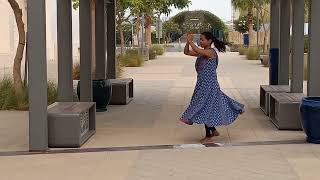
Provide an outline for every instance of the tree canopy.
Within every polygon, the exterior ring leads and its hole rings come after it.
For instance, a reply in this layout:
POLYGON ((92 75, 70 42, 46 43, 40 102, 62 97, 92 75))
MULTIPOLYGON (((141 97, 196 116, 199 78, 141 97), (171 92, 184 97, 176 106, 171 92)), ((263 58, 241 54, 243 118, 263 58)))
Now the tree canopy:
MULTIPOLYGON (((235 30, 241 33, 247 33, 249 30, 248 22, 247 20, 247 16, 240 16, 239 19, 235 20, 234 22, 234 26, 235 30)), ((256 31, 261 29, 259 28, 258 30, 257 21, 257 17, 254 17, 253 20, 254 30, 256 31)), ((261 20, 260 21, 261 23, 261 20)))
POLYGON ((181 29, 182 33, 192 32, 196 33, 197 32, 212 30, 210 29, 215 28, 221 30, 225 30, 226 28, 225 24, 224 23, 221 19, 210 12, 208 11, 199 10, 197 11, 187 11, 181 12, 174 16, 170 19, 173 23, 175 23, 179 25, 179 29, 181 29))
POLYGON ((166 14, 169 14, 171 11, 171 7, 174 7, 180 9, 187 7, 190 3, 190 0, 156 0, 158 1, 152 0, 131 0, 131 11, 135 14, 139 16, 141 16, 143 12, 144 13, 166 14))
POLYGON ((238 9, 246 11, 249 9, 250 9, 254 8, 259 9, 263 6, 267 4, 270 4, 270 0, 231 0, 232 5, 238 9))
POLYGON ((174 23, 172 20, 168 20, 163 23, 163 33, 164 33, 166 38, 168 42, 170 42, 174 39, 172 39, 174 35, 179 34, 183 33, 182 32, 181 29, 180 29, 178 24, 174 23))

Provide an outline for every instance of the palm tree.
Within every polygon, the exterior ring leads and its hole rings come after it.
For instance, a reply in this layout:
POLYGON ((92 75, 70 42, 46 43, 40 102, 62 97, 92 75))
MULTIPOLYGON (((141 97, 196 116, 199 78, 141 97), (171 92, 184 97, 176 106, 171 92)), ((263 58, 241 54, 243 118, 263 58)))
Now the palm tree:
MULTIPOLYGON (((248 29, 249 39, 251 39, 253 38, 253 9, 255 5, 254 2, 254 0, 231 0, 233 6, 236 8, 247 12, 248 23, 249 31, 248 29)), ((249 46, 251 46, 253 45, 253 41, 250 40, 249 42, 249 46)))

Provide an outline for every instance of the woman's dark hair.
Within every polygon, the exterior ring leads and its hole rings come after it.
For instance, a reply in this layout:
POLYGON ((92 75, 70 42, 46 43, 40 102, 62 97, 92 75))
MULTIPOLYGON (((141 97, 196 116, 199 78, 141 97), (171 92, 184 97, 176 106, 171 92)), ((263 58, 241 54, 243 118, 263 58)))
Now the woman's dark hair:
POLYGON ((220 52, 225 52, 226 50, 226 48, 225 43, 219 40, 215 37, 213 35, 211 32, 204 32, 200 34, 204 36, 206 36, 204 37, 208 40, 212 40, 212 42, 214 45, 219 51, 220 52))

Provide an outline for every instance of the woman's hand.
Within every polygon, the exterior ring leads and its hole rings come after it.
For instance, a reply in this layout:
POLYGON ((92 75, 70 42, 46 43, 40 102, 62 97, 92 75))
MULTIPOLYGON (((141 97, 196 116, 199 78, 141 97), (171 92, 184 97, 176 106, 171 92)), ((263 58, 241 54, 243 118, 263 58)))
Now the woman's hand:
POLYGON ((187 42, 189 43, 193 41, 193 35, 190 33, 188 33, 187 36, 187 42))

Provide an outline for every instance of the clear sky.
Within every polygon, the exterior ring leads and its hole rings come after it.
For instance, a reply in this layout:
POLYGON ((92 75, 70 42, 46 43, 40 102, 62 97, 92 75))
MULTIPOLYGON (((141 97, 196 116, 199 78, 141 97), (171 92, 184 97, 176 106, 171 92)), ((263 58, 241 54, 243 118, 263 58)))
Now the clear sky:
MULTIPOLYGON (((189 10, 206 10, 209 11, 214 14, 220 18, 224 21, 230 21, 231 19, 231 0, 191 0, 192 4, 189 7, 189 10)), ((177 9, 172 9, 172 14, 171 12, 170 16, 173 16, 178 13, 182 11, 177 9)), ((188 9, 184 9, 187 10, 188 10, 188 9)))

